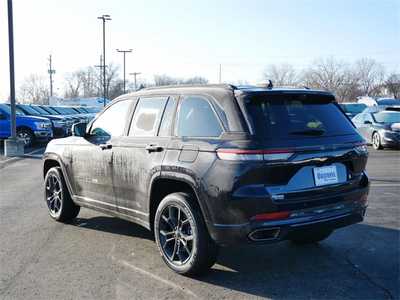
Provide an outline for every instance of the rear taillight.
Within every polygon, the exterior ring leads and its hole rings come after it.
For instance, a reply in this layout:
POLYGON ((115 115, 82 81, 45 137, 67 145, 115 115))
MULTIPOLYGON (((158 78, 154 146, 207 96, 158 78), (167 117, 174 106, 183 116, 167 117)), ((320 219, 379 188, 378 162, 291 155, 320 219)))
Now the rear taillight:
POLYGON ((295 153, 291 150, 285 149, 261 150, 255 150, 233 149, 217 149, 217 155, 219 159, 224 160, 241 161, 239 160, 246 161, 275 161, 288 160, 295 153))

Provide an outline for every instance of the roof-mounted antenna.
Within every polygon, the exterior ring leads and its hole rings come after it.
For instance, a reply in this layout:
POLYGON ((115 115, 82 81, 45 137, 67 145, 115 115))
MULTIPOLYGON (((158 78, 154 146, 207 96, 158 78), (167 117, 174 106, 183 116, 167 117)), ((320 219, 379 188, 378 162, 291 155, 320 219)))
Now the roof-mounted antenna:
POLYGON ((268 84, 267 87, 268 89, 272 89, 273 88, 273 84, 271 80, 268 80, 268 84))

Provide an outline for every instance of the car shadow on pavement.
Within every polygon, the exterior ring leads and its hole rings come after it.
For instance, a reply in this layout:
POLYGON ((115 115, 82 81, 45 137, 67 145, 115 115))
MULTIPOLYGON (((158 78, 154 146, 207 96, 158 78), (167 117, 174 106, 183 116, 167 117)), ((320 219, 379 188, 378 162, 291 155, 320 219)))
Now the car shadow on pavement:
POLYGON ((98 217, 86 218, 82 218, 78 217, 70 224, 76 226, 84 228, 89 229, 106 232, 114 234, 125 235, 129 237, 133 237, 151 240, 154 240, 152 233, 148 230, 143 227, 132 222, 117 218, 113 217, 103 216, 96 216, 98 217))
POLYGON ((288 242, 258 246, 221 248, 218 264, 209 274, 197 279, 208 283, 252 295, 270 298, 284 298, 297 299, 306 298, 329 299, 337 298, 376 299, 380 298, 399 299, 399 241, 400 231, 392 229, 362 224, 358 224, 344 229, 338 230, 329 238, 319 244, 303 246, 296 246, 288 242))

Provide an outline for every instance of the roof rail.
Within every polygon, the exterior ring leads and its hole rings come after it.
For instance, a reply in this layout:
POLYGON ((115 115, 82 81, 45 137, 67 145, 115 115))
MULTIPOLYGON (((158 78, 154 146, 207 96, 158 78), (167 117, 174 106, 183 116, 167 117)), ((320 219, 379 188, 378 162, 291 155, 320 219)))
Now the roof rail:
POLYGON ((234 85, 230 84, 177 84, 179 85, 174 85, 156 86, 148 87, 140 90, 140 91, 153 90, 163 89, 176 88, 183 88, 202 87, 215 87, 224 88, 232 90, 236 90, 238 88, 234 85))

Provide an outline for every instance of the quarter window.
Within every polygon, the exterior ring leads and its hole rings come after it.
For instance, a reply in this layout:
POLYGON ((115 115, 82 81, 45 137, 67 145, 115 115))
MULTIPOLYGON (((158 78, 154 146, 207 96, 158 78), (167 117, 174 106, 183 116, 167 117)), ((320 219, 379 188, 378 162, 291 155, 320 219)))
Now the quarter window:
POLYGON ((207 100, 201 97, 192 96, 190 97, 184 98, 180 106, 178 124, 177 128, 178 136, 199 137, 217 137, 221 135, 222 129, 220 124, 212 108, 207 100))
POLYGON ((129 136, 144 137, 149 137, 157 135, 158 128, 165 105, 167 101, 167 98, 161 97, 155 98, 140 98, 136 108, 129 132, 129 136))
POLYGON ((102 136, 121 136, 123 135, 126 122, 130 106, 132 102, 131 100, 124 100, 115 103, 111 106, 102 114, 101 114, 97 120, 95 120, 90 131, 91 135, 102 136))

